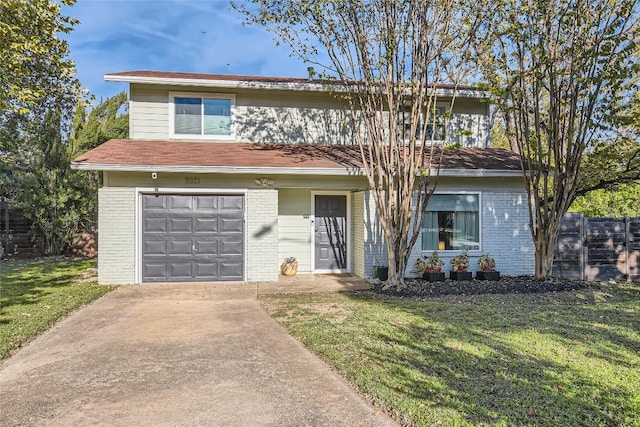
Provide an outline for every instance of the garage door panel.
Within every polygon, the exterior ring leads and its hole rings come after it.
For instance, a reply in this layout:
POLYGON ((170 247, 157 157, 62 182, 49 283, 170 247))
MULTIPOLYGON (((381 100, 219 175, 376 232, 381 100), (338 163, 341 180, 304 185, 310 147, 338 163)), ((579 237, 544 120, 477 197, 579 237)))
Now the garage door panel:
POLYGON ((208 263, 202 262, 195 262, 195 269, 196 277, 203 280, 216 280, 220 277, 219 266, 219 262, 212 262, 208 263))
POLYGON ((218 218, 213 218, 197 217, 195 220, 195 233, 217 233, 218 229, 218 218))
POLYGON ((225 212, 232 211, 239 212, 243 212, 244 208, 244 200, 243 196, 231 195, 225 196, 220 196, 221 202, 220 206, 220 210, 225 212))
POLYGON ((190 238, 187 240, 171 240, 167 241, 168 251, 167 255, 171 257, 172 256, 191 256, 193 253, 193 244, 190 238))
POLYGON ((240 195, 156 195, 143 195, 142 229, 142 271, 143 281, 187 281, 242 280, 244 276, 244 196, 240 195))
POLYGON ((169 219, 169 233, 187 233, 191 234, 193 231, 193 219, 190 217, 173 217, 169 219))
POLYGON ((217 239, 212 241, 200 240, 196 240, 197 255, 218 255, 219 242, 217 239))
POLYGON ((202 196, 196 196, 196 200, 195 209, 198 210, 203 210, 214 211, 218 210, 219 199, 218 197, 202 196))
POLYGON ((162 261, 148 261, 143 264, 143 270, 145 273, 145 278, 148 281, 161 280, 165 280, 167 276, 167 266, 163 259, 162 261))
POLYGON ((169 278, 172 280, 177 280, 181 279, 186 280, 192 279, 193 275, 192 266, 192 261, 178 262, 169 262, 169 278))
POLYGON ((220 242, 220 256, 242 256, 243 250, 242 238, 238 238, 233 240, 229 239, 224 240, 220 242))
POLYGON ((166 210, 166 205, 167 199, 165 195, 143 195, 143 208, 146 212, 152 210, 157 211, 166 210))
POLYGON ((143 253, 148 256, 167 256, 167 243, 165 239, 161 240, 145 240, 143 243, 143 253))
POLYGON ((229 262, 222 262, 220 265, 221 269, 220 273, 220 277, 224 280, 235 280, 232 278, 237 277, 242 275, 242 262, 235 262, 237 263, 229 262))
POLYGON ((148 217, 143 220, 143 231, 146 233, 166 233, 167 229, 167 219, 164 217, 160 218, 148 217))
POLYGON ((186 211, 193 211, 193 196, 189 195, 170 195, 165 197, 169 198, 168 208, 169 210, 186 211))
POLYGON ((242 218, 222 217, 220 220, 221 228, 220 233, 231 233, 235 234, 238 233, 242 233, 243 227, 243 222, 242 218))

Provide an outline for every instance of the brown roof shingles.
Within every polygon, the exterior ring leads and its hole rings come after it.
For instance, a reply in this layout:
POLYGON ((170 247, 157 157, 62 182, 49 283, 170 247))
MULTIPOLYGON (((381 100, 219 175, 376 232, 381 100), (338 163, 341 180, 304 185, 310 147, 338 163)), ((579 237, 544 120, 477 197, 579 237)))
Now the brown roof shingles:
MULTIPOLYGON (((351 170, 362 168, 359 148, 355 146, 286 144, 264 144, 228 142, 156 141, 115 139, 110 140, 75 159, 73 163, 99 167, 107 165, 116 165, 126 170, 128 166, 206 167, 257 168, 291 168, 351 170)), ((442 169, 460 169, 508 171, 520 171, 520 160, 516 153, 500 149, 462 148, 445 151, 441 165, 442 169)))

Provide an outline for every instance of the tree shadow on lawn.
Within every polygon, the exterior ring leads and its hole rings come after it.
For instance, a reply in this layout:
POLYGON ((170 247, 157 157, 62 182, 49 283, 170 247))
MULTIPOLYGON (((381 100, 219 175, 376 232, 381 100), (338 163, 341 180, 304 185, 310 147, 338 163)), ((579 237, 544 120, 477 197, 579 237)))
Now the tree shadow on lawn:
POLYGON ((67 286, 78 280, 79 275, 89 267, 89 261, 61 261, 39 260, 37 261, 18 261, 0 265, 0 323, 9 323, 7 319, 2 319, 2 311, 7 308, 20 305, 25 306, 38 303, 45 297, 54 293, 52 289, 67 286))
POLYGON ((412 400, 415 419, 424 419, 427 424, 435 423, 433 407, 446 407, 471 424, 614 425, 638 425, 640 405, 636 389, 640 383, 638 357, 640 322, 639 296, 612 305, 607 302, 598 303, 593 300, 572 303, 555 300, 553 295, 538 297, 539 303, 531 304, 526 301, 530 296, 518 295, 495 298, 451 297, 421 304, 397 299, 383 299, 376 301, 383 309, 395 311, 408 322, 401 334, 392 330, 372 332, 376 341, 387 342, 388 348, 365 348, 370 361, 392 374, 379 377, 389 394, 401 393, 412 400), (614 307, 632 304, 637 309, 619 310, 614 307), (608 328, 597 328, 598 322, 606 320, 608 328))

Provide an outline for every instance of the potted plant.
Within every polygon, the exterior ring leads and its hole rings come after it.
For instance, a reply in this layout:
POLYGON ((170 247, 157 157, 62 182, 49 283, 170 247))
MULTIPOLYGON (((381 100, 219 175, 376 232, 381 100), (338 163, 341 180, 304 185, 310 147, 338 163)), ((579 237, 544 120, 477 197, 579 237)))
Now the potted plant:
POLYGON ((461 254, 451 259, 452 268, 450 272, 450 278, 454 280, 471 280, 472 274, 469 270, 469 257, 466 249, 461 254))
POLYGON ((281 267, 281 273, 286 276, 294 276, 297 274, 298 266, 298 262, 295 257, 288 257, 282 262, 281 267))
POLYGON ((488 254, 483 254, 478 261, 478 267, 479 269, 476 274, 476 278, 479 280, 493 280, 491 281, 499 280, 500 276, 500 272, 496 268, 496 264, 495 259, 488 254))
POLYGON ((384 266, 376 265, 374 267, 374 277, 384 282, 388 280, 388 266, 384 266))
POLYGON ((422 258, 418 258, 415 263, 415 267, 422 273, 423 279, 427 280, 431 282, 439 281, 443 281, 445 279, 445 275, 442 270, 444 263, 439 257, 437 251, 433 251, 433 253, 429 256, 424 255, 422 258))

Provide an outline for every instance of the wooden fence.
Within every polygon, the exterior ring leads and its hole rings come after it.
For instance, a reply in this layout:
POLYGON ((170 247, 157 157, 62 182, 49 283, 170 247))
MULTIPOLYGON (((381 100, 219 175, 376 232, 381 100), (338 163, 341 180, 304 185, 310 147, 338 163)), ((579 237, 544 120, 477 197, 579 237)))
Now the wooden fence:
POLYGON ((621 280, 640 280, 640 218, 588 218, 578 213, 566 214, 561 224, 554 256, 553 274, 558 277, 562 277, 575 279, 604 281, 612 279, 621 280))
POLYGON ((23 216, 22 212, 10 207, 8 202, 0 199, 0 245, 2 245, 4 250, 4 257, 26 257, 39 256, 44 253, 43 238, 33 239, 30 234, 31 222, 23 216))

